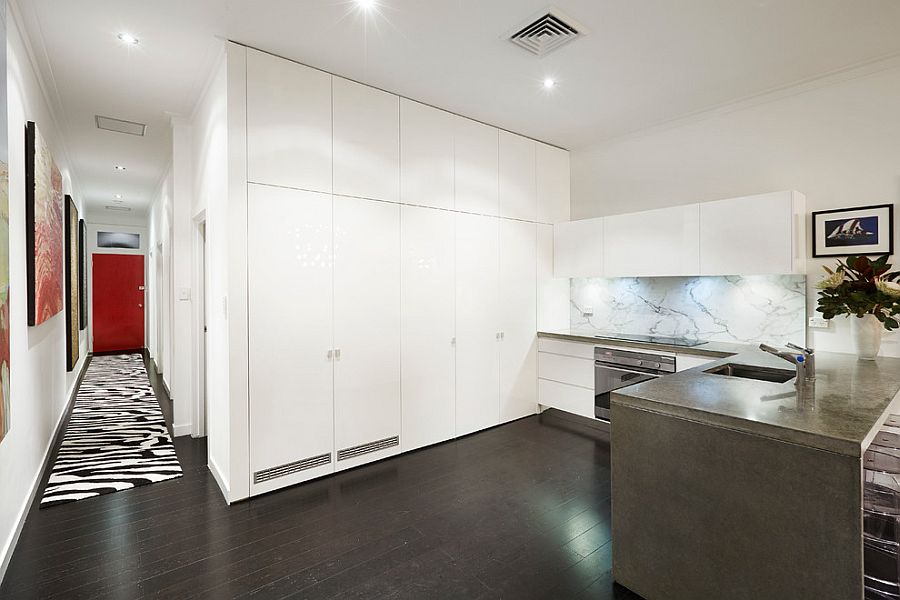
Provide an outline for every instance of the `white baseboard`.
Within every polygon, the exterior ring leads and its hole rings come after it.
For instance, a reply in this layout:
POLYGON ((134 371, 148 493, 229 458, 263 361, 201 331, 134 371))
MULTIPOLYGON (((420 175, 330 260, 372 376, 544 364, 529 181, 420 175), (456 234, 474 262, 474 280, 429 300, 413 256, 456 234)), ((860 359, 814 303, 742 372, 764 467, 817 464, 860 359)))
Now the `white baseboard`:
POLYGON ((187 424, 173 424, 173 433, 175 437, 187 436, 191 434, 191 424, 189 423, 187 424))
POLYGON ((221 472, 214 460, 210 457, 208 460, 208 467, 218 485, 226 501, 230 506, 231 502, 229 497, 230 493, 229 488, 226 482, 227 481, 221 472))
POLYGON ((72 389, 68 390, 68 399, 63 409, 58 416, 53 433, 50 437, 45 448, 40 468, 32 480, 29 493, 19 510, 16 519, 17 524, 14 530, 7 540, 0 555, 0 583, 2 583, 14 551, 22 531, 29 511, 36 497, 43 474, 48 467, 48 461, 55 442, 60 435, 64 419, 74 401, 76 388, 83 375, 87 360, 82 360, 82 364, 79 370, 79 375, 75 379, 72 389))

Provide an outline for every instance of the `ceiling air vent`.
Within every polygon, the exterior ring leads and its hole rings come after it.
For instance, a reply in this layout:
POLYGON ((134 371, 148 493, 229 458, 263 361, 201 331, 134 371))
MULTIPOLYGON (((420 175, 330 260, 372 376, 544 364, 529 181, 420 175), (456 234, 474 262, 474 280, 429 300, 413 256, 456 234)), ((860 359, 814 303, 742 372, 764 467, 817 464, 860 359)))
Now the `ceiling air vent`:
POLYGON ((550 9, 537 14, 526 22, 507 33, 505 37, 513 43, 538 56, 543 56, 586 34, 588 30, 556 9, 550 9))
POLYGON ((103 116, 97 115, 95 117, 96 124, 99 129, 137 136, 145 136, 148 125, 140 123, 103 116))
POLYGON ((106 205, 105 208, 106 210, 124 212, 129 212, 132 210, 130 207, 122 206, 118 206, 106 205))

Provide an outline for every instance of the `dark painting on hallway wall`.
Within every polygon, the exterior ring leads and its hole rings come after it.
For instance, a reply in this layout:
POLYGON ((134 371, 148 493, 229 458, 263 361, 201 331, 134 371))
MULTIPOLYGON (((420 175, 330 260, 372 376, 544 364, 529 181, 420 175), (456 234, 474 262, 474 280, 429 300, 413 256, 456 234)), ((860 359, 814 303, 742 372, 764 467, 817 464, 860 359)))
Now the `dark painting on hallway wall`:
MULTIPOLYGON (((9 236, 8 160, 7 107, 6 76, 0 79, 0 442, 4 439, 10 428, 10 345, 9 236)), ((5 0, 0 0, 0 72, 6 73, 6 28, 5 24, 6 6, 5 0)))
POLYGON ((80 293, 79 312, 79 329, 86 330, 88 317, 87 312, 87 284, 86 237, 86 224, 83 218, 79 222, 78 240, 79 262, 79 289, 80 293))
POLYGON ((33 122, 28 122, 26 129, 26 231, 28 315, 28 324, 32 326, 39 325, 63 310, 63 202, 61 173, 54 162, 48 146, 33 122))
POLYGON ((67 304, 66 316, 67 346, 67 371, 72 371, 79 359, 79 321, 80 317, 79 252, 78 243, 79 219, 77 207, 71 196, 66 195, 65 214, 65 246, 66 250, 65 277, 65 284, 67 304))

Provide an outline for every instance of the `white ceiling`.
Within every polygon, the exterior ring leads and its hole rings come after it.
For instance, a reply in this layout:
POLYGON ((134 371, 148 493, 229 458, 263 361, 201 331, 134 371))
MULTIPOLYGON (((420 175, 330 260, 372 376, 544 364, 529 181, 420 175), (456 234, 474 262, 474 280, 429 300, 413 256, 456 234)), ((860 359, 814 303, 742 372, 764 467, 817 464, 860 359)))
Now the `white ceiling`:
POLYGON ((228 38, 568 148, 584 148, 605 139, 900 53, 900 1, 890 0, 557 0, 552 4, 589 28, 591 34, 541 59, 501 39, 503 33, 551 4, 544 0, 378 0, 375 12, 364 13, 350 0, 18 0, 45 79, 52 78, 77 179, 89 206, 104 206, 118 192, 135 207, 147 206, 170 158, 169 114, 188 115, 207 77, 220 42, 213 36, 228 38), (150 124, 148 138, 137 138, 95 130, 93 119, 97 113, 150 124), (131 31, 142 40, 137 48, 125 48, 115 37, 119 31, 131 31), (549 94, 540 85, 550 75, 560 82, 549 94), (125 174, 112 171, 115 163, 129 167, 125 174))

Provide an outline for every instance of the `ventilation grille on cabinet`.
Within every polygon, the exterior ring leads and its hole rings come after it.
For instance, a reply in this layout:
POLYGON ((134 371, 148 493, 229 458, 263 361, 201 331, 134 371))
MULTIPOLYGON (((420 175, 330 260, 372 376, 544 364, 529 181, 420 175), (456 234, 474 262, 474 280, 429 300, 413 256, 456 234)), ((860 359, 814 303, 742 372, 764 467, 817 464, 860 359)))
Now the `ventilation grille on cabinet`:
POLYGON ((543 56, 587 33, 585 28, 555 9, 550 9, 529 20, 526 24, 518 26, 505 35, 511 42, 538 56, 543 56))
POLYGON ((338 451, 337 456, 338 461, 346 460, 358 456, 394 447, 399 445, 399 436, 394 436, 388 438, 352 447, 344 449, 338 451))
POLYGON ((137 136, 145 136, 148 125, 140 123, 103 116, 96 115, 95 120, 96 124, 99 129, 137 136))
POLYGON ((331 463, 331 454, 328 453, 293 462, 287 464, 258 471, 253 474, 253 483, 257 484, 277 478, 285 476, 331 463))

